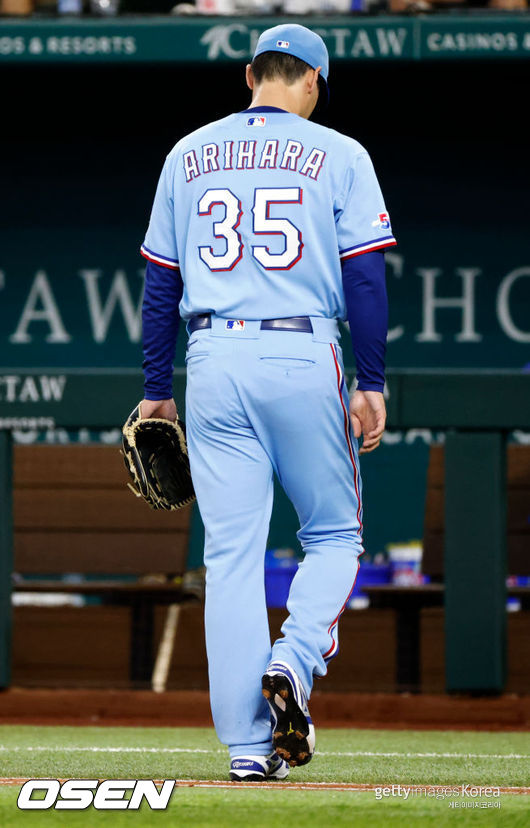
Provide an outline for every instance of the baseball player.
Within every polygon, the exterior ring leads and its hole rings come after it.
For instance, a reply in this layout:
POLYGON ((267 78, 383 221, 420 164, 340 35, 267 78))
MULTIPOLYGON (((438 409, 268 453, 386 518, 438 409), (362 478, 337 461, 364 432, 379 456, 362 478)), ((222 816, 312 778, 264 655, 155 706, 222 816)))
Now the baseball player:
POLYGON ((230 778, 238 780, 285 778, 291 766, 306 764, 314 754, 315 736, 307 704, 315 676, 324 676, 338 649, 338 622, 353 589, 362 549, 362 507, 357 438, 364 437, 361 452, 376 449, 385 427, 384 366, 387 319, 384 249, 396 243, 369 154, 357 141, 308 120, 320 96, 327 101, 328 55, 323 39, 303 26, 288 23, 263 32, 245 76, 253 97, 250 107, 201 128, 177 142, 163 167, 142 252, 147 261, 143 322, 145 393, 141 414, 174 419, 177 413, 172 398, 172 368, 180 315, 188 331, 186 414, 191 471, 205 530, 206 600, 205 619, 212 713, 217 733, 231 754, 230 778), (305 556, 292 583, 282 635, 271 647, 265 599, 264 557, 272 505, 274 473, 298 512, 299 537, 305 556), (350 403, 344 379, 338 327, 338 319, 348 319, 356 358, 358 385, 350 403))

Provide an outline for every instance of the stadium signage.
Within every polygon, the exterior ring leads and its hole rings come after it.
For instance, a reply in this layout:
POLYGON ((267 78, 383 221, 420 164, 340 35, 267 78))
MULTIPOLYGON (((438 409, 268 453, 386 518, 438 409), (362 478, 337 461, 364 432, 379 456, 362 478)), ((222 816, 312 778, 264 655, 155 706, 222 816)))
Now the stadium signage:
MULTIPOLYGON (((105 342, 116 314, 121 315, 129 342, 139 342, 141 335, 141 310, 144 268, 137 270, 138 286, 136 292, 131 285, 124 270, 116 270, 112 275, 109 288, 107 279, 103 279, 103 271, 99 269, 82 269, 77 272, 81 294, 78 298, 86 309, 92 339, 96 343, 105 342), (108 285, 105 289, 100 286, 102 281, 108 285)), ((17 310, 15 327, 8 335, 8 342, 17 345, 28 345, 40 338, 44 329, 44 342, 52 344, 66 344, 71 342, 73 337, 63 318, 65 311, 61 309, 49 275, 46 271, 38 269, 29 282, 29 289, 25 296, 22 307, 17 310), (39 327, 41 334, 34 335, 39 327)), ((11 284, 20 284, 17 278, 10 284, 7 273, 0 271, 0 290, 5 290, 5 295, 9 300, 9 289, 11 284)), ((77 300, 74 306, 67 308, 76 318, 79 314, 79 305, 77 300)), ((58 285, 57 295, 62 294, 58 285)))
POLYGON ((525 33, 521 42, 516 32, 509 31, 483 32, 449 32, 437 31, 429 34, 426 41, 428 51, 432 53, 463 53, 470 52, 477 53, 481 52, 486 54, 492 52, 516 52, 519 48, 530 49, 530 33, 525 33))
MULTIPOLYGON (((414 337, 417 342, 431 343, 442 342, 444 335, 441 326, 441 316, 444 311, 452 309, 460 314, 460 330, 453 334, 456 342, 467 343, 479 342, 484 338, 477 328, 475 311, 477 302, 477 288, 483 270, 479 267, 457 267, 450 274, 441 267, 416 267, 414 273, 420 279, 422 300, 421 329, 415 333, 414 337), (448 281, 456 287, 451 295, 440 292, 440 282, 447 284, 448 281)), ((513 295, 522 279, 530 277, 530 267, 516 267, 500 279, 494 299, 497 321, 506 338, 518 343, 530 343, 530 328, 523 329, 514 321, 513 310, 513 295)), ((399 254, 387 253, 386 260, 394 276, 400 279, 404 269, 404 259, 399 254)), ((388 343, 395 341, 404 336, 405 330, 401 324, 389 330, 388 343)))
POLYGON ((32 779, 24 783, 20 791, 17 801, 18 808, 22 810, 84 810, 91 806, 98 810, 138 810, 144 800, 152 810, 163 810, 167 808, 175 786, 175 780, 165 780, 159 790, 154 781, 146 780, 68 780, 62 783, 54 779, 32 779), (38 792, 40 797, 34 797, 38 792), (130 798, 126 797, 130 792, 130 798))
MULTIPOLYGON (((109 62, 132 63, 139 62, 194 63, 208 61, 226 62, 247 60, 252 54, 258 37, 264 29, 281 22, 280 18, 167 17, 142 19, 28 20, 0 20, 0 62, 109 62)), ((465 17, 449 16, 438 19, 425 17, 399 18, 312 17, 309 25, 325 39, 332 60, 408 60, 439 59, 524 57, 530 55, 530 24, 525 16, 465 17)))
MULTIPOLYGON (((404 57, 406 52, 412 58, 412 46, 408 47, 412 32, 404 27, 379 26, 375 27, 354 27, 350 26, 325 27, 313 26, 312 28, 324 38, 333 58, 367 58, 404 57)), ((238 23, 216 25, 208 29, 201 38, 200 43, 207 46, 207 60, 216 60, 220 58, 243 59, 251 57, 262 29, 238 23)))
MULTIPOLYGON (((39 269, 23 279, 20 274, 12 278, 9 271, 0 272, 0 328, 5 364, 15 370, 5 369, 0 379, 0 402, 31 402, 61 400, 65 377, 29 376, 23 379, 16 376, 16 366, 63 366, 75 364, 86 366, 140 365, 141 359, 139 345, 141 338, 141 309, 143 290, 143 268, 129 273, 122 268, 109 272, 95 268, 81 268, 69 279, 67 295, 64 276, 39 269)), ((387 259, 391 312, 389 336, 390 354, 394 343, 408 342, 430 344, 454 343, 459 353, 463 345, 485 341, 493 331, 500 340, 518 347, 530 344, 530 327, 521 310, 527 301, 530 287, 530 265, 516 266, 493 281, 480 265, 408 266, 402 254, 388 252, 387 259), (490 320, 487 327, 483 326, 486 312, 490 320)), ((514 366, 521 365, 522 351, 514 366)))
POLYGON ((0 38, 0 57, 20 57, 25 56, 29 58, 44 56, 51 58, 58 56, 83 57, 93 57, 126 56, 135 54, 137 49, 136 39, 131 36, 122 36, 68 35, 44 37, 35 35, 28 37, 20 35, 13 37, 5 36, 0 38))
POLYGON ((27 375, 5 374, 0 376, 0 402, 13 403, 20 403, 61 402, 67 380, 66 375, 27 375))

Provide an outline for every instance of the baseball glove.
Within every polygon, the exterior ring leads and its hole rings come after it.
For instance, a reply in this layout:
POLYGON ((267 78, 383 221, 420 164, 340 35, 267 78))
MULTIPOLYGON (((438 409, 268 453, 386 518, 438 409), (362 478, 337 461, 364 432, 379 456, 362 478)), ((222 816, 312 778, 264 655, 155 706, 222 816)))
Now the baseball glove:
POLYGON ((141 419, 140 403, 131 413, 122 429, 122 441, 124 462, 133 482, 127 485, 137 497, 142 497, 154 509, 175 510, 192 502, 195 498, 189 463, 184 423, 178 419, 174 422, 157 418, 141 419))

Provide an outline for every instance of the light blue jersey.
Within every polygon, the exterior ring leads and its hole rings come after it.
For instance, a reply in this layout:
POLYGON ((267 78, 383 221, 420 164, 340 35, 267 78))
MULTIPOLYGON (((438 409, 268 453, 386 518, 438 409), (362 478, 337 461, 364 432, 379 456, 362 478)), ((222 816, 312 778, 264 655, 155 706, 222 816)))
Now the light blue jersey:
POLYGON ((161 175, 142 252, 149 261, 179 270, 185 285, 179 313, 184 318, 211 312, 223 317, 251 320, 305 315, 314 317, 345 318, 346 313, 341 273, 341 260, 396 244, 382 194, 368 153, 358 142, 337 132, 283 110, 266 107, 234 114, 195 131, 178 142, 167 158, 161 175))

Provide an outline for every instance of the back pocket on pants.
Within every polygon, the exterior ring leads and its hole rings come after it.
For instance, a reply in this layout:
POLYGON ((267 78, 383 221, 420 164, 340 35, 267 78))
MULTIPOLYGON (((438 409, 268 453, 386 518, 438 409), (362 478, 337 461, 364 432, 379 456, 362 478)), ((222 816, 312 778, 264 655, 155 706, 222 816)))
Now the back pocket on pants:
POLYGON ((260 356, 260 363, 268 365, 272 367, 288 370, 301 370, 309 368, 316 364, 314 360, 304 358, 292 357, 260 356))

